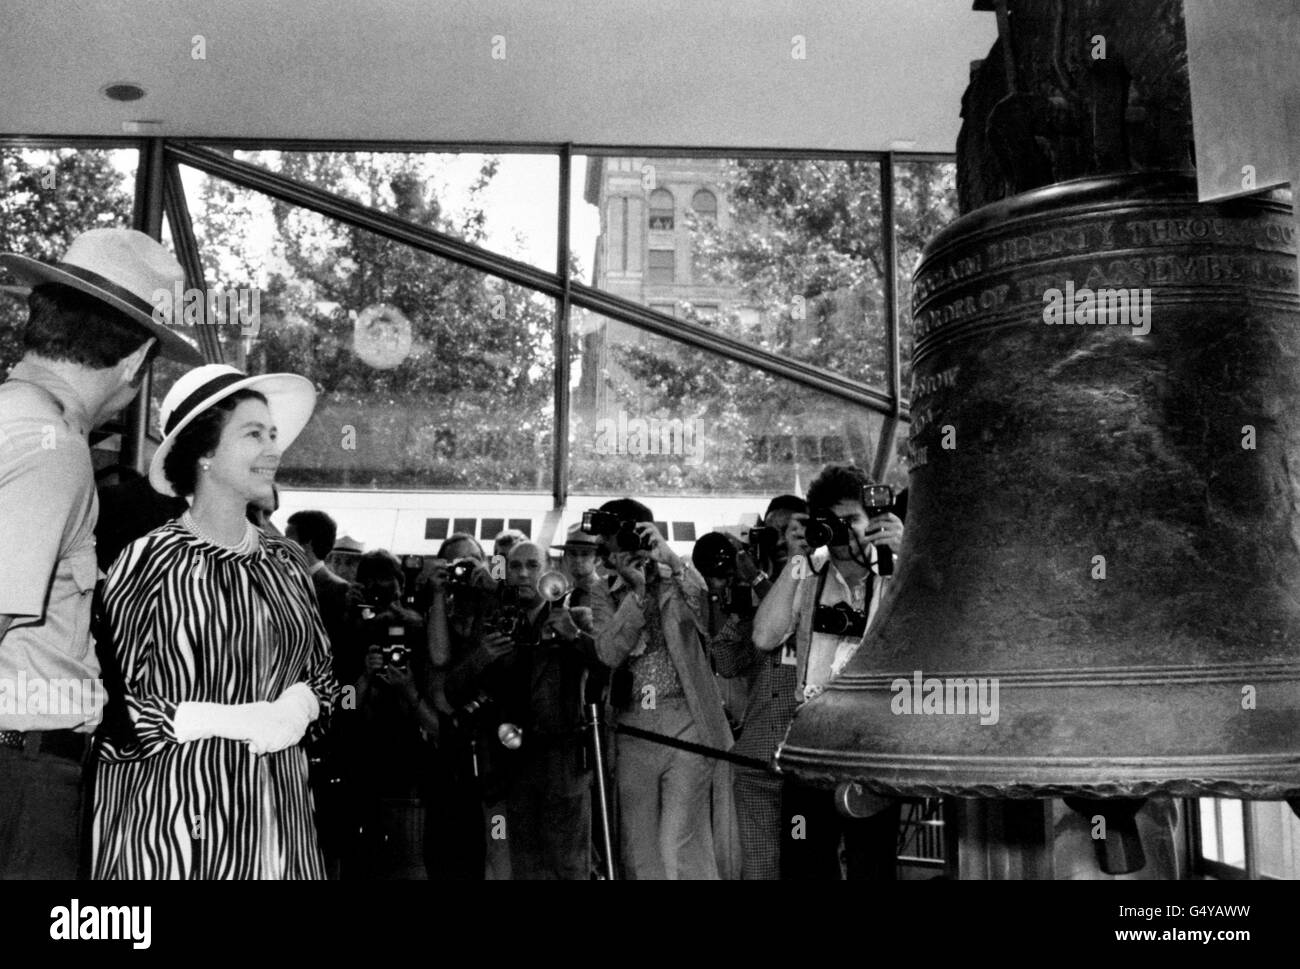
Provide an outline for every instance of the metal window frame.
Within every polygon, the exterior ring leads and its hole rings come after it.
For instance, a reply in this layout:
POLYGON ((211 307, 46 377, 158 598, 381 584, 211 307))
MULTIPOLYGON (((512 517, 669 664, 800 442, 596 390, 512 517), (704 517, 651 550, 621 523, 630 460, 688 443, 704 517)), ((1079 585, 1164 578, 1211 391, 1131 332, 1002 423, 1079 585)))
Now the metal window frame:
MULTIPOLYGON (((134 149, 139 151, 133 224, 160 239, 162 217, 166 217, 189 285, 205 289, 205 277, 178 169, 184 163, 205 173, 541 293, 556 300, 552 490, 556 507, 563 506, 569 491, 570 356, 571 351, 570 312, 575 306, 664 338, 742 364, 881 414, 884 420, 872 471, 879 481, 891 466, 899 424, 911 420, 900 382, 895 165, 911 162, 954 162, 953 153, 842 151, 761 148, 518 142, 452 142, 220 138, 127 138, 96 136, 0 136, 0 147, 134 149), (576 155, 616 157, 750 158, 796 160, 875 160, 880 167, 882 258, 889 270, 884 279, 886 320, 888 389, 886 393, 834 371, 782 357, 703 326, 678 319, 573 280, 569 268, 572 159, 576 155), (554 155, 558 160, 557 266, 554 274, 233 158, 234 150, 447 154, 484 153, 554 155)), ((123 439, 123 458, 142 466, 150 374, 123 439)), ((223 352, 214 333, 199 332, 201 348, 207 360, 221 361, 223 352)))

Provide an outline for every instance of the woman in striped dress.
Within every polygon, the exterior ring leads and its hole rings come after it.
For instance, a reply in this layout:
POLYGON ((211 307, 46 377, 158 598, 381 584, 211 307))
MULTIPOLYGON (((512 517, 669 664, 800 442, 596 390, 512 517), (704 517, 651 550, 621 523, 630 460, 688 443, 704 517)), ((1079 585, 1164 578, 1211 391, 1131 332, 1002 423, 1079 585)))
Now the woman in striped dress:
POLYGON ((95 795, 94 878, 161 879, 325 878, 308 787, 307 760, 300 742, 312 723, 321 724, 337 694, 327 641, 304 558, 294 543, 258 532, 244 517, 249 500, 268 497, 281 452, 305 426, 314 405, 315 392, 305 378, 284 374, 248 377, 226 365, 207 365, 181 377, 162 404, 164 438, 149 471, 156 489, 192 499, 187 513, 130 544, 114 562, 105 585, 104 601, 135 733, 134 741, 109 740, 102 749, 95 795))

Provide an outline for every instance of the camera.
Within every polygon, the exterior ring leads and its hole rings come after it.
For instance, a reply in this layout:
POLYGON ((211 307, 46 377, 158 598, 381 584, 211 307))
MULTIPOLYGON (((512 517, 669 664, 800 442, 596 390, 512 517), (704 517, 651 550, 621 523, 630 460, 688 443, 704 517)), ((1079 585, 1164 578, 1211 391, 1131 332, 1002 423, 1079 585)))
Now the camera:
POLYGON ((867 615, 863 612, 855 609, 846 602, 841 601, 832 606, 819 605, 814 609, 812 631, 842 637, 861 637, 866 631, 867 615))
POLYGON ((614 514, 597 510, 589 510, 583 513, 581 530, 591 535, 611 536, 615 551, 628 552, 640 550, 648 550, 653 547, 651 538, 636 531, 637 522, 621 518, 614 514))
POLYGON ((698 571, 706 578, 728 578, 735 570, 738 551, 727 535, 720 532, 711 532, 701 536, 692 549, 692 561, 698 571))
POLYGON ((448 582, 456 585, 465 586, 470 586, 478 564, 474 559, 466 558, 461 558, 453 561, 448 570, 448 582))
POLYGON ((805 537, 810 548, 849 545, 851 540, 850 531, 845 520, 829 513, 818 510, 811 514, 805 528, 805 537))
POLYGON ((401 560, 401 567, 403 575, 403 594, 402 601, 405 606, 412 607, 416 606, 416 588, 419 577, 423 570, 425 560, 419 555, 405 555, 401 560))
MULTIPOLYGON (((869 518, 893 511, 895 505, 895 495, 891 486, 885 485, 869 485, 862 488, 862 503, 869 518)), ((894 571, 893 553, 891 549, 884 545, 876 545, 877 572, 881 575, 892 575, 894 571)))
POLYGON ((861 501, 869 518, 891 511, 895 503, 895 497, 892 487, 887 485, 866 485, 862 487, 861 501))
POLYGON ((516 646, 528 646, 540 644, 542 637, 528 617, 528 605, 520 600, 517 589, 511 586, 501 585, 496 600, 496 607, 493 613, 485 618, 484 623, 486 630, 508 636, 516 646))
POLYGON ((739 555, 746 554, 747 547, 737 547, 736 541, 724 532, 712 532, 700 537, 692 550, 692 561, 698 571, 705 577, 711 579, 730 579, 731 583, 722 595, 725 612, 744 618, 752 617, 756 609, 751 588, 747 585, 736 585, 737 561, 739 555))
POLYGON ((364 604, 362 614, 371 613, 365 620, 366 632, 366 641, 369 646, 379 646, 384 666, 403 670, 409 668, 411 651, 406 642, 406 628, 390 613, 385 614, 381 612, 377 615, 374 606, 364 604))
POLYGON ((403 644, 391 644, 383 648, 382 653, 385 666, 401 669, 405 669, 409 666, 410 648, 403 644))
POLYGON ((782 540, 782 536, 778 530, 769 526, 758 524, 749 529, 746 539, 746 543, 751 553, 758 562, 770 561, 775 554, 782 540))
MULTIPOLYGON (((851 533, 847 520, 835 516, 824 510, 817 510, 812 514, 805 528, 805 535, 811 549, 826 546, 845 546, 851 544, 851 533)), ((895 497, 892 487, 885 485, 863 485, 860 494, 860 500, 868 519, 890 512, 895 507, 895 497)), ((876 545, 876 571, 881 575, 893 575, 893 552, 885 545, 876 545)))

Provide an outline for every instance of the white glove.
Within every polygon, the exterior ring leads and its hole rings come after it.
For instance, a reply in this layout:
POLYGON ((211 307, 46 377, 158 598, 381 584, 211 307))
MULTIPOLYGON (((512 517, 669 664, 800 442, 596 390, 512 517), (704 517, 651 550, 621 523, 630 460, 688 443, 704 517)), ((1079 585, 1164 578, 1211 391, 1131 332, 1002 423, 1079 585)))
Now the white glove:
POLYGON ((302 682, 287 688, 275 703, 263 701, 243 704, 225 704, 185 701, 177 706, 173 727, 178 743, 213 737, 247 741, 253 754, 271 753, 298 744, 310 723, 319 713, 319 704, 311 690, 302 682))
POLYGON ((236 740, 249 740, 260 729, 270 721, 272 704, 264 701, 241 704, 228 704, 205 702, 186 701, 178 704, 172 725, 178 743, 187 743, 196 740, 218 737, 236 740))
POLYGON ((305 682, 297 682, 285 689, 278 699, 271 704, 278 716, 296 722, 300 720, 303 732, 319 715, 319 703, 314 693, 305 682))
POLYGON ((256 755, 276 752, 295 745, 301 740, 311 722, 319 716, 319 704, 313 692, 304 682, 298 682, 287 688, 276 701, 269 704, 270 721, 253 736, 249 738, 250 751, 256 755))

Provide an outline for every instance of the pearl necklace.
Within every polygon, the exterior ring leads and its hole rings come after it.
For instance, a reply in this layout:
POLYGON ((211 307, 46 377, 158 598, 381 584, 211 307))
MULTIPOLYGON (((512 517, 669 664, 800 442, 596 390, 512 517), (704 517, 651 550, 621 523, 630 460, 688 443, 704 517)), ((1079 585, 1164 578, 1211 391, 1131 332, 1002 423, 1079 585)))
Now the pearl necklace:
POLYGON ((246 531, 244 536, 236 545, 231 545, 218 541, 203 531, 193 517, 191 511, 187 510, 180 518, 181 524, 197 537, 206 542, 223 549, 240 553, 249 553, 255 550, 257 543, 257 531, 250 523, 246 523, 246 531))

